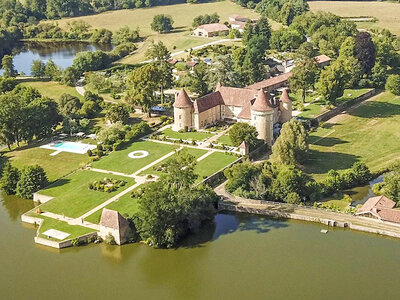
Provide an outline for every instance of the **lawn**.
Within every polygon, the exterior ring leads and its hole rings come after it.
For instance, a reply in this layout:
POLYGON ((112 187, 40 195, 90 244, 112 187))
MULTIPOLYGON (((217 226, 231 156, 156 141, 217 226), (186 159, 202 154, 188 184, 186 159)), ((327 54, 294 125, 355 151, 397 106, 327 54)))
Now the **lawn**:
POLYGON ((378 18, 378 22, 374 23, 370 22, 361 22, 357 23, 359 28, 369 29, 372 28, 384 28, 388 29, 397 35, 400 35, 400 4, 387 1, 380 2, 366 1, 310 1, 309 6, 312 11, 323 11, 330 12, 343 17, 352 17, 369 16, 378 18))
POLYGON ((113 152, 107 156, 102 158, 98 161, 93 163, 92 166, 96 168, 119 172, 122 172, 127 174, 131 174, 146 166, 154 161, 171 152, 178 148, 178 146, 148 141, 139 141, 133 143, 128 147, 122 150, 117 151, 113 152), (143 158, 129 158, 128 154, 134 151, 138 151, 139 150, 144 150, 150 153, 149 155, 143 158))
POLYGON ((225 134, 223 135, 219 138, 218 138, 217 142, 220 144, 226 145, 229 146, 233 146, 232 142, 229 136, 229 134, 225 134))
POLYGON ((187 132, 179 133, 181 132, 174 131, 170 128, 168 128, 161 132, 165 135, 165 136, 176 139, 200 141, 213 136, 213 134, 205 132, 187 132))
MULTIPOLYGON (((130 216, 130 217, 136 213, 137 213, 138 208, 138 204, 136 200, 131 197, 131 193, 128 193, 123 196, 119 199, 117 201, 113 202, 106 206, 107 209, 115 210, 119 212, 121 215, 126 215, 130 216)), ((101 215, 102 213, 102 208, 86 218, 85 219, 86 221, 97 224, 100 222, 101 215)))
POLYGON ((14 166, 21 169, 26 166, 38 164, 46 171, 49 181, 53 181, 66 175, 77 169, 83 164, 89 163, 90 158, 86 155, 72 153, 62 152, 54 156, 49 155, 56 151, 52 150, 44 149, 37 147, 31 147, 25 146, 11 152, 6 152, 4 155, 10 159, 14 166))
POLYGON ((84 170, 80 170, 67 177, 63 178, 38 193, 49 196, 54 197, 54 199, 42 205, 41 208, 44 211, 48 211, 57 214, 63 215, 74 218, 78 217, 121 192, 125 189, 134 184, 134 180, 130 178, 95 172, 84 170), (91 190, 88 188, 89 184, 96 180, 103 180, 105 177, 123 180, 127 182, 125 186, 120 188, 116 191, 110 193, 91 190))
POLYGON ((28 85, 37 89, 38 89, 43 96, 51 98, 55 100, 59 99, 61 95, 66 93, 75 96, 79 98, 83 97, 76 91, 75 87, 72 87, 60 84, 60 83, 52 81, 43 81, 32 79, 30 80, 24 80, 22 81, 24 85, 28 85))
MULTIPOLYGON (((138 63, 145 59, 145 52, 152 41, 161 41, 167 46, 170 51, 178 51, 192 48, 221 38, 206 38, 190 36, 192 32, 191 24, 194 18, 199 15, 217 13, 219 14, 221 23, 227 22, 229 15, 238 14, 247 17, 256 18, 260 16, 252 10, 250 10, 228 1, 213 2, 208 3, 190 4, 179 4, 129 10, 122 10, 106 12, 101 14, 74 18, 68 18, 57 21, 60 26, 65 28, 68 22, 75 20, 83 20, 88 23, 94 28, 106 28, 112 31, 116 31, 121 27, 126 25, 132 28, 139 28, 141 36, 147 39, 142 43, 138 44, 139 48, 136 54, 122 60, 123 63, 138 63), (163 14, 170 15, 174 21, 173 25, 175 29, 170 33, 166 34, 160 34, 155 32, 150 28, 154 15, 163 14)), ((271 21, 272 28, 277 28, 281 27, 278 23, 271 21)))
POLYGON ((238 159, 238 157, 221 152, 214 152, 214 153, 208 156, 199 162, 198 163, 195 168, 195 173, 199 175, 198 181, 208 177, 229 165, 230 164, 238 159))
MULTIPOLYGON (((185 150, 189 154, 195 157, 195 159, 197 159, 202 156, 208 152, 207 150, 198 149, 186 147, 185 150)), ((141 175, 151 174, 160 176, 163 173, 159 171, 154 170, 159 166, 165 162, 165 161, 163 161, 161 162, 155 166, 142 172, 141 175)), ((166 161, 171 158, 176 155, 174 155, 169 158, 166 161)))
POLYGON ((324 126, 317 129, 310 137, 310 151, 309 158, 305 165, 305 170, 317 179, 322 179, 327 172, 331 169, 339 170, 348 168, 357 161, 362 161, 366 163, 372 171, 378 171, 386 167, 396 159, 400 158, 400 132, 399 128, 400 120, 400 98, 388 93, 383 93, 372 98, 368 101, 357 107, 349 110, 349 114, 343 115, 339 115, 327 122, 324 126))

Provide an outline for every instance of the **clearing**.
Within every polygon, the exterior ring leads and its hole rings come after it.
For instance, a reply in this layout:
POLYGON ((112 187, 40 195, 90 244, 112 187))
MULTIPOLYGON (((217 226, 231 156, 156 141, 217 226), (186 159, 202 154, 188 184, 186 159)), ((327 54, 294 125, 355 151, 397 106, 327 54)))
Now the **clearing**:
POLYGON ((200 141, 210 137, 214 135, 213 134, 205 132, 197 132, 199 131, 191 132, 180 132, 174 131, 170 128, 168 128, 161 132, 166 136, 170 138, 176 139, 189 140, 200 141))
POLYGON ((378 22, 357 22, 358 27, 363 29, 378 28, 384 28, 388 29, 393 33, 400 36, 400 4, 386 1, 382 2, 362 1, 309 1, 310 10, 315 11, 324 11, 333 13, 342 17, 349 17, 353 18, 364 17, 374 17, 378 19, 378 22))
POLYGON ((331 169, 345 169, 350 167, 357 161, 362 161, 366 163, 370 169, 374 172, 378 171, 386 167, 392 162, 400 157, 400 132, 399 128, 400 120, 400 97, 397 97, 392 94, 385 92, 374 97, 368 100, 359 106, 349 110, 347 114, 341 114, 331 119, 322 127, 318 128, 315 132, 310 135, 310 153, 309 158, 305 165, 305 170, 317 179, 322 179, 327 172, 331 169))
POLYGON ((39 91, 43 96, 51 98, 58 101, 61 95, 66 93, 77 97, 81 99, 83 97, 76 91, 75 87, 66 86, 54 81, 38 80, 31 78, 27 78, 20 81, 25 85, 27 85, 35 88, 39 90, 39 91))

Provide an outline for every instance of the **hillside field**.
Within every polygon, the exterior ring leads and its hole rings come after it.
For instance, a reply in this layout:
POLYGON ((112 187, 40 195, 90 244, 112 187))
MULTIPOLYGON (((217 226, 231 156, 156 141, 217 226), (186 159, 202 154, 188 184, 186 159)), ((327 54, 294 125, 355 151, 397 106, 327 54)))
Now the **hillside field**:
MULTIPOLYGON (((246 17, 256 18, 260 16, 254 11, 242 7, 230 1, 220 1, 214 2, 195 4, 182 4, 144 8, 128 10, 122 10, 106 12, 101 14, 72 18, 68 18, 57 21, 60 26, 65 28, 68 22, 75 20, 82 20, 88 23, 94 28, 106 28, 112 31, 116 31, 121 27, 127 25, 131 28, 135 28, 139 27, 141 36, 146 38, 144 42, 138 44, 139 48, 136 54, 121 61, 124 63, 135 63, 143 61, 145 58, 144 53, 151 41, 162 41, 166 44, 170 51, 176 51, 188 49, 192 47, 204 44, 221 38, 216 37, 212 38, 206 38, 190 36, 192 32, 191 24, 194 18, 198 15, 219 13, 221 23, 228 21, 229 16, 235 14, 239 14, 246 17), (174 21, 174 28, 173 32, 165 34, 160 34, 155 32, 151 29, 151 25, 154 15, 163 14, 170 15, 174 21)), ((270 21, 273 28, 279 28, 280 24, 270 21)))
POLYGON ((376 17, 379 22, 357 22, 359 28, 367 29, 374 28, 384 28, 388 29, 393 33, 400 36, 400 3, 367 1, 308 1, 311 11, 324 11, 333 13, 342 17, 351 17, 355 18, 360 17, 376 17))

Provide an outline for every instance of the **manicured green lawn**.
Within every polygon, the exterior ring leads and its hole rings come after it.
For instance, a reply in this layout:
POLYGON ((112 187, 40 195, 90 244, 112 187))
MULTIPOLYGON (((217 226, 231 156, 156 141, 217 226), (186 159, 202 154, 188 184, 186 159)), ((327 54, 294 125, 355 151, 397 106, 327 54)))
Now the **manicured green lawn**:
POLYGON ((74 218, 78 217, 119 193, 133 184, 134 184, 134 180, 130 178, 95 172, 87 170, 80 170, 70 175, 61 179, 43 190, 39 192, 41 194, 53 197, 55 198, 41 206, 42 210, 74 218), (125 186, 120 188, 116 191, 110 193, 91 190, 88 188, 89 184, 96 180, 103 180, 105 177, 123 180, 127 182, 125 186))
POLYGON ((344 92, 343 96, 336 99, 336 105, 338 105, 354 99, 370 91, 372 89, 366 88, 364 89, 345 89, 344 92))
MULTIPOLYGON (((185 150, 188 153, 193 156, 197 159, 202 156, 208 152, 207 150, 198 149, 186 147, 185 150)), ((163 173, 155 170, 156 168, 165 162, 164 160, 163 162, 161 162, 155 166, 142 172, 141 175, 151 174, 160 176, 163 173)), ((166 161, 174 156, 174 155, 169 158, 166 161)), ((181 151, 183 151, 182 149, 181 151)))
POLYGON ((304 118, 311 119, 316 117, 327 110, 321 103, 317 102, 315 103, 309 104, 309 105, 305 107, 301 114, 298 116, 304 118))
POLYGON ((33 213, 28 215, 43 219, 44 221, 41 226, 39 230, 39 237, 41 237, 50 240, 60 242, 64 240, 59 240, 54 238, 50 238, 42 234, 44 232, 50 229, 55 229, 70 234, 65 240, 73 239, 81 236, 95 231, 93 229, 81 226, 75 225, 70 225, 66 222, 61 221, 51 218, 40 215, 40 214, 33 213))
POLYGON ((199 141, 203 140, 212 136, 214 134, 203 132, 186 132, 182 133, 175 131, 174 131, 170 128, 168 128, 161 132, 168 137, 176 139, 188 140, 192 140, 199 141))
POLYGON ((31 80, 23 80, 23 85, 28 85, 35 88, 39 90, 42 95, 51 98, 55 100, 59 99, 61 95, 66 93, 75 96, 79 98, 83 97, 76 91, 75 87, 74 87, 63 85, 57 82, 51 81, 42 81, 33 79, 31 80))
POLYGON ((214 153, 208 156, 199 162, 198 163, 195 168, 195 173, 199 175, 198 181, 199 180, 200 181, 205 178, 217 172, 233 162, 238 159, 238 157, 221 152, 214 152, 214 153))
POLYGON ((350 111, 348 115, 340 115, 331 122, 327 122, 323 128, 318 128, 310 137, 310 152, 308 160, 305 165, 305 170, 320 180, 331 169, 344 169, 348 168, 357 161, 362 161, 366 163, 372 171, 377 171, 388 166, 392 162, 400 157, 400 98, 386 92, 375 97, 356 108, 350 111))
POLYGON ((49 180, 53 181, 70 173, 80 167, 80 165, 88 163, 90 159, 87 155, 63 152, 60 153, 54 156, 50 156, 51 153, 56 152, 53 150, 43 149, 38 147, 23 147, 14 151, 5 153, 5 156, 10 159, 14 166, 21 169, 26 166, 37 164, 44 168, 49 180))
POLYGON ((226 134, 222 135, 220 138, 219 137, 217 141, 220 145, 221 144, 229 146, 233 146, 232 142, 228 134, 226 134))
MULTIPOLYGON (((127 214, 130 217, 136 213, 137 213, 138 207, 137 201, 135 199, 131 198, 131 193, 128 193, 123 196, 117 201, 113 202, 106 206, 107 209, 115 210, 119 212, 123 216, 127 214)), ((85 219, 86 221, 97 224, 100 222, 101 215, 102 213, 102 209, 98 211, 97 211, 85 219)))
POLYGON ((178 146, 148 141, 139 141, 133 143, 125 149, 113 152, 109 155, 100 159, 99 161, 93 163, 92 166, 96 168, 119 172, 122 172, 127 174, 131 174, 135 172, 172 151, 178 148, 178 146), (128 154, 134 151, 138 151, 139 150, 143 150, 149 152, 149 155, 143 158, 132 158, 128 157, 128 154))

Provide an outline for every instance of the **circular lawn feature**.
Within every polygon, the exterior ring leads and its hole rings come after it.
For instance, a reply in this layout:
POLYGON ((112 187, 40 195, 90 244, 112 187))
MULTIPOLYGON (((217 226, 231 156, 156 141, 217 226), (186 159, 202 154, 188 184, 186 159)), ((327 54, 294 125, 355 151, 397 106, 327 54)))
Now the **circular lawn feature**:
POLYGON ((150 154, 146 151, 142 150, 137 150, 139 151, 134 151, 128 154, 128 158, 129 157, 134 159, 147 157, 150 154))

